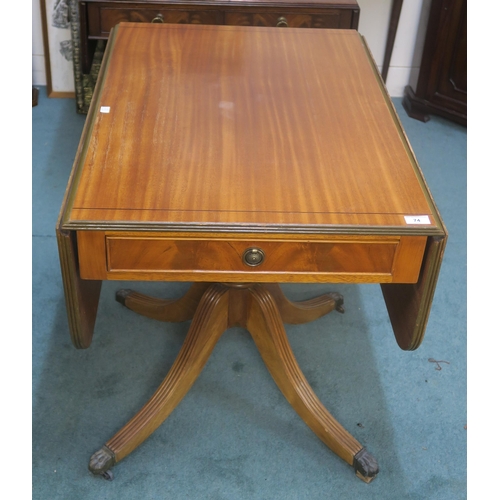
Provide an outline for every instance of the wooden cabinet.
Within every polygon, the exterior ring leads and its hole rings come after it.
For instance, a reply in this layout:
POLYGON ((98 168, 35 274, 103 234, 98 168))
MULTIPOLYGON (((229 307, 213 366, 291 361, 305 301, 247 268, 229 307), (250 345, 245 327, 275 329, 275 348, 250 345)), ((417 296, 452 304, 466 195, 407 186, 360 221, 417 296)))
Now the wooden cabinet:
POLYGON ((467 0, 433 0, 430 8, 429 19, 421 64, 417 87, 414 92, 410 85, 405 88, 405 94, 403 100, 403 105, 409 116, 427 122, 430 114, 440 115, 464 125, 467 123, 467 0))
POLYGON ((82 1, 72 0, 70 6, 76 2, 78 6, 73 13, 73 33, 75 80, 75 89, 78 112, 86 113, 91 100, 105 45, 112 28, 121 22, 174 23, 247 26, 254 26, 345 29, 358 29, 360 9, 356 0, 308 0, 304 1, 292 0, 133 0, 86 0, 82 1))

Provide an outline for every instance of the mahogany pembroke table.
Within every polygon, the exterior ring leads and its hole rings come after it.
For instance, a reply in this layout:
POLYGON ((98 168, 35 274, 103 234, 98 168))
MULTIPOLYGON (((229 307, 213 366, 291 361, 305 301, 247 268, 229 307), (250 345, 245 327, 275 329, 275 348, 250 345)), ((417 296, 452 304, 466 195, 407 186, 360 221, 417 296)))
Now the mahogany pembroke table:
POLYGON ((168 417, 196 380, 222 333, 233 325, 247 328, 271 374, 288 401, 319 438, 367 483, 378 474, 378 463, 366 449, 337 422, 316 396, 299 368, 288 342, 284 324, 306 323, 335 310, 343 313, 343 296, 334 292, 303 302, 290 302, 282 292, 279 283, 380 283, 397 342, 403 350, 417 349, 423 338, 448 234, 364 39, 354 30, 313 30, 231 26, 122 23, 112 30, 56 228, 71 338, 76 348, 86 348, 91 344, 102 280, 182 281, 193 283, 186 295, 177 300, 153 298, 127 289, 118 291, 115 298, 126 307, 145 316, 167 322, 192 320, 184 344, 164 381, 141 410, 90 458, 89 470, 110 478, 110 468, 132 452, 168 417))

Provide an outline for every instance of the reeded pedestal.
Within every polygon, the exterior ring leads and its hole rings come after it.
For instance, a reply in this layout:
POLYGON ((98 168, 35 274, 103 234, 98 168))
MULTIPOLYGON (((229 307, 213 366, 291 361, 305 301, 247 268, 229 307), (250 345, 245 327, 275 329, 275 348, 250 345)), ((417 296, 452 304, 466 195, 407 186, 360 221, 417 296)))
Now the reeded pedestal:
POLYGON ((222 284, 195 283, 180 300, 155 299, 130 290, 119 290, 116 299, 128 308, 147 317, 169 322, 192 320, 186 339, 175 361, 165 379, 143 408, 90 459, 89 468, 94 474, 100 474, 112 479, 109 469, 129 454, 156 430, 169 415, 187 393, 202 370, 218 340, 225 330, 234 326, 244 327, 250 332, 264 361, 276 383, 294 409, 325 444, 336 454, 354 468, 356 475, 366 482, 370 482, 378 473, 377 462, 331 415, 318 399, 299 368, 288 341, 283 323, 298 324, 315 320, 333 310, 343 312, 343 299, 340 294, 330 293, 304 302, 292 302, 287 299, 278 284, 222 284))

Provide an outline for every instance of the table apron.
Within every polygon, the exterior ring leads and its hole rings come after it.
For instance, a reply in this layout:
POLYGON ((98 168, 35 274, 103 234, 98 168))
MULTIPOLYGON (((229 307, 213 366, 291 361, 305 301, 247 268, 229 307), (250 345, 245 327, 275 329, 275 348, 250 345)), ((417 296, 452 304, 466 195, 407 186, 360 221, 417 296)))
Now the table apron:
POLYGON ((109 233, 105 231, 77 231, 80 275, 82 279, 107 280, 130 280, 255 282, 415 283, 418 279, 427 236, 372 236, 334 237, 321 240, 276 238, 271 239, 222 237, 201 238, 196 236, 180 237, 153 235, 109 233), (245 261, 245 253, 259 256, 262 260, 254 265, 245 261))

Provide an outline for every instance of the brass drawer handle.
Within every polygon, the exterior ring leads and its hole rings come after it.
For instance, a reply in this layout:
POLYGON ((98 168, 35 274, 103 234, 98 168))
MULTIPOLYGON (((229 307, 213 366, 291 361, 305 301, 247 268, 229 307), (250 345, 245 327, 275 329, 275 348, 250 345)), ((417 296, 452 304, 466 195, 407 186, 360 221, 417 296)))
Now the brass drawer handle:
POLYGON ((280 27, 288 27, 288 23, 286 18, 283 16, 282 16, 278 18, 277 25, 275 26, 280 27))
POLYGON ((253 247, 254 248, 249 248, 244 252, 243 257, 243 261, 246 265, 254 267, 260 265, 264 260, 265 255, 263 251, 259 248, 253 247))
POLYGON ((159 14, 158 13, 154 19, 150 22, 152 23, 164 23, 164 18, 162 14, 160 13, 159 14))

